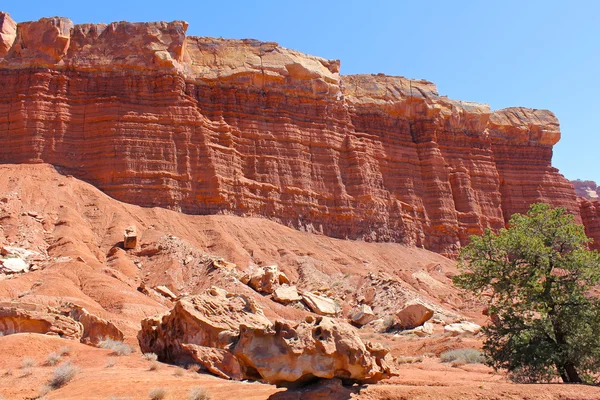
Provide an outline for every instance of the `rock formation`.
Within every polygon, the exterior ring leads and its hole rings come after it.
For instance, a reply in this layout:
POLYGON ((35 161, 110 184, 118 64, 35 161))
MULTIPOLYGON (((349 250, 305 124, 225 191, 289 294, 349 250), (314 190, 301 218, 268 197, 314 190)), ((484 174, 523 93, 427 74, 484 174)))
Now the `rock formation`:
POLYGON ((123 340, 123 334, 114 324, 88 312, 85 308, 75 305, 71 305, 64 311, 51 307, 31 303, 15 302, 0 303, 0 330, 3 334, 26 333, 35 333, 53 335, 80 341, 86 344, 96 345, 103 339, 123 340))
POLYGON ((543 201, 579 212, 572 185, 551 166, 552 147, 560 138, 559 123, 551 111, 511 108, 492 112, 487 105, 451 100, 438 94, 434 83, 380 75, 340 76, 340 62, 310 56, 267 42, 186 37, 186 22, 86 24, 76 25, 66 18, 48 18, 16 25, 8 15, 0 14, 0 40, 0 163, 50 163, 63 172, 89 181, 116 199, 145 206, 159 206, 196 214, 228 213, 269 218, 290 226, 342 238, 400 242, 451 255, 473 235, 487 227, 500 228, 513 212, 525 212, 531 202, 543 201))
POLYGON ((362 342, 354 329, 347 324, 324 317, 309 317, 303 322, 276 321, 272 323, 265 317, 260 307, 246 296, 229 293, 225 290, 213 287, 204 294, 187 297, 178 301, 170 312, 143 320, 138 338, 142 352, 152 352, 158 355, 159 360, 178 364, 198 363, 215 375, 228 379, 252 379, 278 384, 301 383, 317 378, 335 378, 366 383, 388 378, 393 374, 387 358, 388 350, 375 344, 362 342))

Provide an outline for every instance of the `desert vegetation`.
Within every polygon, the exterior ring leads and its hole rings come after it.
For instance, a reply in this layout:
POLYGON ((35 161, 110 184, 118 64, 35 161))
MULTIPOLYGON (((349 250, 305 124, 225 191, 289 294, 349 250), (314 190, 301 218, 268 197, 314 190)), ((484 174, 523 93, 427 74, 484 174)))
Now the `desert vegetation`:
POLYGON ((545 382, 559 378, 568 383, 597 383, 600 372, 600 301, 589 293, 600 281, 600 254, 587 248, 590 241, 585 234, 583 226, 576 224, 573 217, 563 208, 552 209, 548 204, 533 204, 526 215, 514 214, 509 222, 509 228, 495 232, 488 230, 480 237, 472 237, 472 242, 461 250, 459 266, 464 272, 454 278, 454 284, 488 300, 491 323, 483 329, 485 340, 483 349, 487 356, 487 363, 497 369, 504 369, 516 382, 545 382))

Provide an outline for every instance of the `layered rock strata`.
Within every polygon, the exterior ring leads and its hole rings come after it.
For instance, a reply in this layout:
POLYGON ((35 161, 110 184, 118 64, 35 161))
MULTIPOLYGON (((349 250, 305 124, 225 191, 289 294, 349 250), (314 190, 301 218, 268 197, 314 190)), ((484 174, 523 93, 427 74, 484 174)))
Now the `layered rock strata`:
POLYGON ((263 216, 297 228, 342 238, 400 242, 423 247, 449 255, 486 227, 501 228, 513 212, 525 212, 530 203, 541 201, 563 206, 578 214, 578 206, 572 185, 551 166, 552 147, 560 138, 559 122, 550 111, 513 108, 492 112, 487 105, 452 100, 439 95, 433 83, 379 75, 340 76, 340 63, 299 53, 270 42, 186 37, 186 22, 86 24, 76 25, 66 18, 48 18, 16 25, 7 14, 0 15, 0 121, 0 163, 51 163, 63 172, 89 181, 116 199, 145 206, 159 206, 196 214, 230 213, 248 216, 263 216))

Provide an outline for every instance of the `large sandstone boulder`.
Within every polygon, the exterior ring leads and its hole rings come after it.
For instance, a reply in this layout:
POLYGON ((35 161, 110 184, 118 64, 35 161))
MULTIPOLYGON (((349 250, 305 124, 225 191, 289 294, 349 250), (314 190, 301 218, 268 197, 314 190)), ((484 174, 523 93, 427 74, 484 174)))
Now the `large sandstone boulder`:
POLYGON ((137 246, 137 230, 135 226, 130 226, 125 229, 124 234, 124 238, 123 245, 124 249, 135 249, 137 246))
POLYGON ((174 307, 170 312, 141 320, 142 328, 138 335, 138 339, 142 353, 151 352, 157 354, 160 360, 182 364, 198 362, 210 370, 209 366, 202 362, 202 357, 192 354, 189 349, 184 348, 182 344, 191 344, 199 346, 221 349, 227 349, 237 340, 240 324, 258 328, 264 328, 272 324, 264 315, 261 308, 254 301, 243 295, 229 293, 222 289, 213 287, 203 294, 183 298, 176 302, 174 307))
POLYGON ((396 314, 397 319, 398 318, 400 327, 404 329, 412 329, 422 325, 427 321, 433 317, 434 311, 428 306, 420 302, 415 300, 406 304, 403 309, 396 314))
POLYGON ((309 317, 307 321, 300 323, 277 321, 273 324, 265 317, 260 307, 249 298, 213 287, 205 293, 180 299, 170 312, 143 320, 138 338, 142 352, 155 352, 161 361, 181 364, 198 363, 212 373, 223 378, 260 380, 272 383, 283 384, 290 382, 303 382, 317 377, 328 378, 336 377, 357 382, 373 382, 389 377, 392 373, 387 359, 388 350, 369 343, 363 343, 352 326, 322 317, 309 317))
POLYGON ((315 378, 338 378, 366 383, 379 381, 392 375, 391 368, 386 359, 387 351, 362 342, 354 328, 347 324, 324 317, 319 317, 297 324, 285 321, 276 321, 272 328, 262 329, 252 328, 242 325, 240 329, 240 337, 233 351, 246 370, 258 373, 257 377, 266 382, 276 384, 309 381, 315 378))

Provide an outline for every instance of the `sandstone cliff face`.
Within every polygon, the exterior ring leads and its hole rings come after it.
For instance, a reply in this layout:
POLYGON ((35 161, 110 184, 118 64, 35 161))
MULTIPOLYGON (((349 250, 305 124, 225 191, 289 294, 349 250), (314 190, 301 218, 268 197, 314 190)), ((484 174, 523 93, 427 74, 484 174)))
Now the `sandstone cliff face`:
POLYGON ((197 214, 228 213, 263 216, 294 227, 336 237, 399 242, 419 246, 450 255, 473 234, 502 226, 512 213, 525 211, 530 203, 540 201, 563 206, 578 214, 579 209, 572 185, 551 166, 552 147, 560 137, 558 121, 550 111, 513 108, 493 112, 485 105, 451 100, 438 94, 434 83, 377 75, 339 76, 339 62, 305 55, 267 42, 186 37, 187 23, 125 23, 73 25, 67 18, 50 18, 16 25, 9 16, 0 16, 0 141, 0 163, 51 163, 64 172, 85 179, 119 200, 147 206, 160 206, 197 214))

